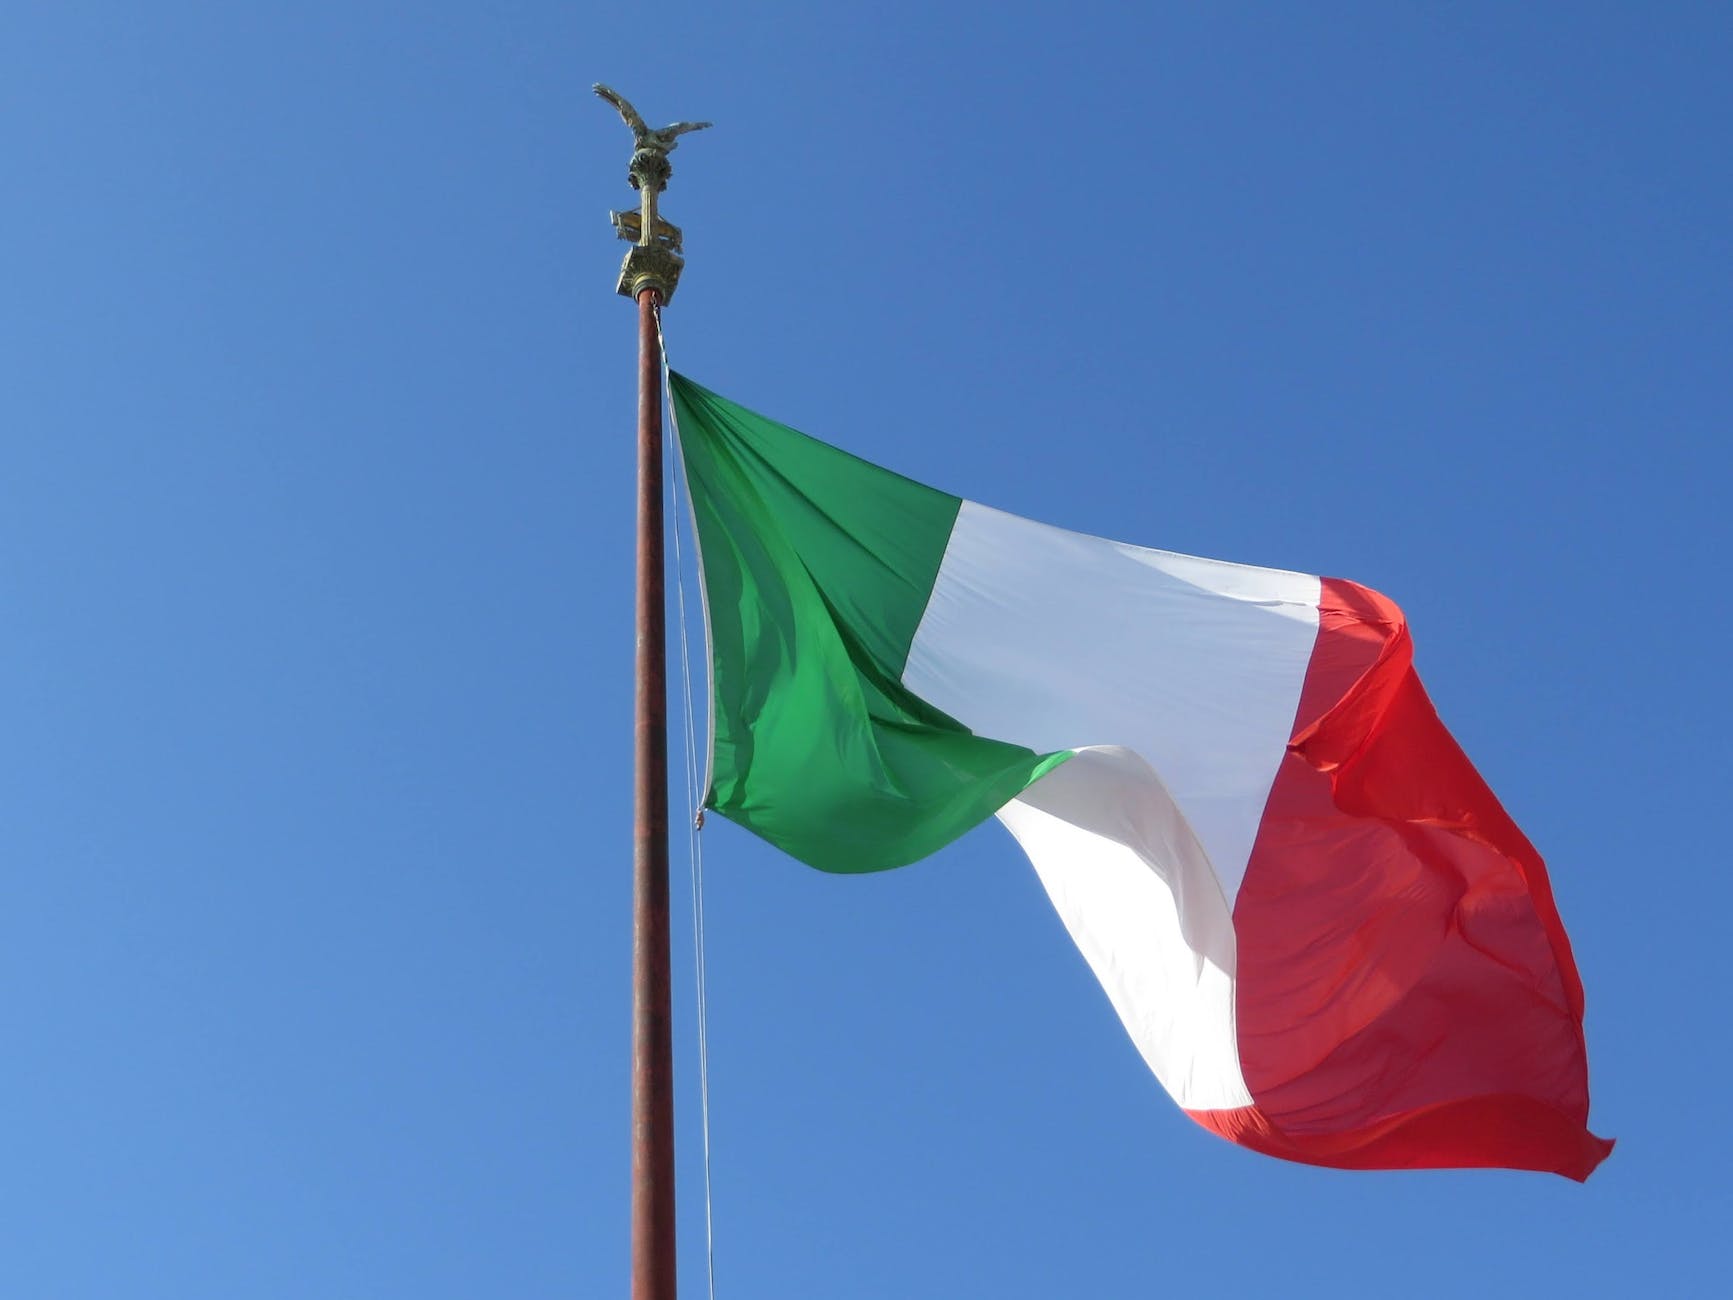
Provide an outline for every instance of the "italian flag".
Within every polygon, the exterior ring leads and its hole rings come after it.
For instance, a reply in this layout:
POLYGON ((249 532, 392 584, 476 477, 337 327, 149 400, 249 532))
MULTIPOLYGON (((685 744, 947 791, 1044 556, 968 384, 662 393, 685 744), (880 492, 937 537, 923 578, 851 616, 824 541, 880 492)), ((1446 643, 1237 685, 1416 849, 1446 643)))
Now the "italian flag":
POLYGON ((1174 1100, 1201 1125, 1239 1144, 1293 1160, 1346 1168, 1505 1166, 1586 1178, 1613 1146, 1589 1132, 1582 989, 1542 861, 1440 722, 1413 668, 1409 628, 1390 599, 1352 582, 1184 556, 1059 530, 928 488, 758 415, 672 373, 671 392, 699 547, 712 666, 712 745, 705 805, 822 871, 869 872, 913 863, 996 815, 1016 838, 1144 1059, 1174 1100))

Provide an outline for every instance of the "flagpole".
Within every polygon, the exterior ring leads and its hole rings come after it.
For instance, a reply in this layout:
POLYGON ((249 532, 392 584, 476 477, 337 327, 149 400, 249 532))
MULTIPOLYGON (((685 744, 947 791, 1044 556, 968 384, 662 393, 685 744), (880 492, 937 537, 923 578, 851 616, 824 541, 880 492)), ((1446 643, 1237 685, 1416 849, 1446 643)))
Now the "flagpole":
POLYGON ((674 1300, 676 1289, 669 898, 667 826, 665 632, 663 565, 660 351, 656 318, 662 294, 653 286, 637 292, 639 325, 636 586, 633 988, 632 1111, 632 1300, 674 1300))
POLYGON ((680 230, 658 217, 657 200, 672 173, 668 157, 679 135, 708 124, 681 123, 651 131, 630 104, 608 87, 597 85, 594 91, 614 105, 633 132, 635 144, 627 178, 640 195, 640 210, 612 213, 617 233, 634 243, 623 263, 616 290, 636 302, 638 319, 637 486, 634 734, 633 929, 631 1268, 631 1300, 676 1300, 675 1187, 670 969, 662 438, 662 360, 658 311, 672 296, 682 267, 680 230))

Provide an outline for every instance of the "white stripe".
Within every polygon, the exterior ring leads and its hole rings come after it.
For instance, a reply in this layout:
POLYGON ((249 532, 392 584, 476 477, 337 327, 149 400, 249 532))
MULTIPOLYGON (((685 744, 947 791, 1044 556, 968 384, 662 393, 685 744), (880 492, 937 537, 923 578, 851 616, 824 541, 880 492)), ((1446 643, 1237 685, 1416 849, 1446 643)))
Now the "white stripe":
POLYGON ((1232 906, 1292 723, 1317 630, 1318 578, 1198 559, 1072 533, 964 502, 904 673, 905 685, 979 734, 1046 751, 1114 747, 1072 758, 1002 812, 1146 1060, 1177 1102, 1191 1110, 1248 1105, 1234 1040, 1232 906))
POLYGON ((1002 810, 1000 817, 1023 846, 1057 911, 1152 1070, 1178 1102, 1189 1109, 1220 1109, 1252 1104, 1241 1074, 1234 1032, 1234 933, 1223 895, 1195 836, 1149 764, 1129 749, 1107 747, 1083 749, 1002 810))

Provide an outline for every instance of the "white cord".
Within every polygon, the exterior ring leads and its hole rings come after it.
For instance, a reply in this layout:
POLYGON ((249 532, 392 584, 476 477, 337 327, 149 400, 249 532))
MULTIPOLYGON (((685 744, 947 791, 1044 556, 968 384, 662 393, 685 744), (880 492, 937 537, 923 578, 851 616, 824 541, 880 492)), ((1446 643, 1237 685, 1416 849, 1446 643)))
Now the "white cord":
POLYGON ((670 522, 674 543, 675 575, 681 668, 686 799, 692 814, 687 823, 692 896, 702 1141, 703 1147, 707 1276, 709 1300, 715 1300, 715 1283, 708 1072, 707 1004, 707 978, 701 826, 703 793, 698 788, 699 779, 695 723, 679 508, 684 467, 668 372, 667 353, 659 305, 654 311, 662 362, 664 398, 668 417, 666 442, 674 472, 669 476, 670 522))

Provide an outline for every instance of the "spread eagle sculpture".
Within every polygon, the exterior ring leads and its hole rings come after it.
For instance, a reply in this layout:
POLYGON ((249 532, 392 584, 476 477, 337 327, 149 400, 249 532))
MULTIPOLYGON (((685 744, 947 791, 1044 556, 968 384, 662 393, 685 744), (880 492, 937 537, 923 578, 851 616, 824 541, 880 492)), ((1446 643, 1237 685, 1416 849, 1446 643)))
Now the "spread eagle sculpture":
POLYGON ((641 188, 647 178, 658 188, 665 184, 671 169, 666 155, 677 147, 677 136, 710 127, 711 122, 679 122, 657 129, 649 128, 643 118, 625 98, 608 86, 598 83, 593 86, 594 93, 614 106, 634 135, 634 151, 629 170, 630 181, 634 188, 641 188))

